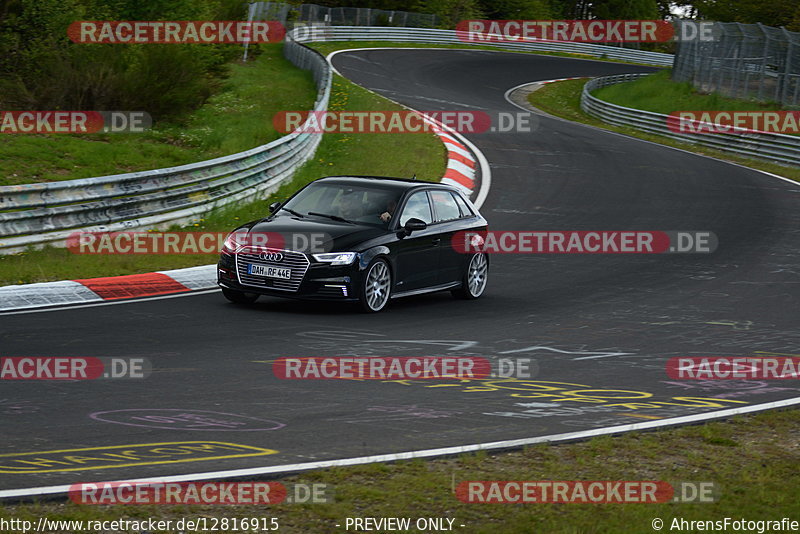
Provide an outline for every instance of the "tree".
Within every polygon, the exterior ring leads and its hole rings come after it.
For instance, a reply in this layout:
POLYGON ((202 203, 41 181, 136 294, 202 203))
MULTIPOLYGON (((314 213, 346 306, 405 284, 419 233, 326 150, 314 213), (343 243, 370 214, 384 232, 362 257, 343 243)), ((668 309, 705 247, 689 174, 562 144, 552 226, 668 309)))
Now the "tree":
POLYGON ((154 119, 180 115, 201 105, 226 73, 225 64, 240 52, 237 45, 169 44, 78 44, 67 39, 66 28, 75 20, 219 20, 226 14, 236 13, 238 0, 156 0, 152 2, 137 0, 15 0, 3 4, 0 22, 0 109, 147 110, 154 119))
POLYGON ((597 0, 592 5, 594 18, 605 20, 653 20, 659 18, 659 12, 656 0, 597 0))
POLYGON ((700 18, 722 22, 759 23, 770 26, 788 26, 793 24, 800 11, 800 0, 697 0, 695 4, 700 18))
POLYGON ((424 0, 415 7, 415 11, 433 14, 437 16, 440 26, 444 28, 454 28, 459 21, 483 18, 483 14, 477 0, 424 0))
POLYGON ((788 30, 796 32, 800 32, 800 4, 795 11, 793 16, 793 20, 786 26, 788 30))
POLYGON ((514 19, 537 20, 544 20, 553 19, 557 11, 549 0, 479 0, 480 6, 487 18, 492 19, 514 19))

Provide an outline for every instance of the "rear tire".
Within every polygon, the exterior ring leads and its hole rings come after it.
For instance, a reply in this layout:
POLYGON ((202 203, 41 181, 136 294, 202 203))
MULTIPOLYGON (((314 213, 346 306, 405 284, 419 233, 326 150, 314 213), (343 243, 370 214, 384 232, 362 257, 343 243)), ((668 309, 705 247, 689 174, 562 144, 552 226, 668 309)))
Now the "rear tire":
POLYGON ((488 279, 488 259, 486 253, 476 253, 471 258, 462 280, 462 286, 451 291, 452 295, 457 298, 471 300, 479 298, 484 292, 488 279))
POLYGON ((389 301, 392 284, 392 274, 389 265, 385 259, 381 258, 376 258, 368 267, 362 279, 359 302, 362 310, 367 313, 376 313, 384 309, 389 301))
POLYGON ((260 295, 256 293, 247 293, 226 288, 221 288, 223 294, 225 298, 231 302, 244 305, 253 304, 258 299, 260 295))

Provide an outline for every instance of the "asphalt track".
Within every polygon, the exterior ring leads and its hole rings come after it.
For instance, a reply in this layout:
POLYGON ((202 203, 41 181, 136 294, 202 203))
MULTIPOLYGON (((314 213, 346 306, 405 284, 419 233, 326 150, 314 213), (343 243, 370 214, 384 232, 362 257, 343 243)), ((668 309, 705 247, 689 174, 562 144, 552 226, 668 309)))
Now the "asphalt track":
MULTIPOLYGON (((491 164, 493 185, 482 209, 493 230, 709 230, 719 237, 719 249, 711 255, 493 255, 487 292, 478 302, 455 301, 446 293, 395 300, 385 313, 367 316, 333 306, 263 298, 252 310, 228 304, 217 292, 74 309, 0 316, 2 356, 142 356, 151 359, 156 371, 145 381, 4 381, 0 386, 0 490, 58 485, 95 480, 120 480, 304 463, 534 437, 667 419, 800 397, 797 381, 670 381, 664 363, 674 355, 741 356, 799 353, 800 187, 749 169, 541 116, 532 132, 469 134, 491 164), (536 359, 538 371, 531 380, 488 380, 468 382, 281 381, 273 376, 270 361, 283 356, 474 356, 536 359), (272 454, 223 445, 187 449, 184 442, 210 441, 268 449, 272 454), (106 447, 118 448, 74 452, 51 452, 106 447), (200 417, 214 411, 214 425, 200 417)), ((643 71, 644 67, 521 54, 444 50, 376 50, 338 54, 333 65, 353 81, 416 109, 519 111, 502 96, 509 88, 534 80, 643 71)))

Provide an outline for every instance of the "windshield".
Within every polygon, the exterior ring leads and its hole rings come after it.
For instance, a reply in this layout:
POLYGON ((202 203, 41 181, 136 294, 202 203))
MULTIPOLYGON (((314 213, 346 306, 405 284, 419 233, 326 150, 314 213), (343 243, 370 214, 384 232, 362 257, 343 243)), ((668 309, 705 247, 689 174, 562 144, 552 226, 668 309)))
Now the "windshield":
POLYGON ((384 226, 388 225, 396 209, 400 193, 388 188, 327 183, 311 184, 286 203, 284 207, 299 213, 304 216, 328 216, 334 220, 340 218, 346 221, 384 226))

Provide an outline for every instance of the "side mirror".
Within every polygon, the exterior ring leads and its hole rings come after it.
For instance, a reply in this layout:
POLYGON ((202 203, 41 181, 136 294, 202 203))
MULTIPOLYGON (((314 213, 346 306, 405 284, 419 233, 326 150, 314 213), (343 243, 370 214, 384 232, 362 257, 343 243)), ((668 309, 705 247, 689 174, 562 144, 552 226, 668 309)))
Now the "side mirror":
POLYGON ((274 213, 275 212, 280 208, 282 203, 280 201, 276 201, 276 202, 271 203, 268 207, 270 213, 274 213))
POLYGON ((418 231, 423 230, 427 228, 427 223, 419 219, 415 218, 410 218, 403 227, 406 232, 406 234, 410 234, 414 231, 418 231))

